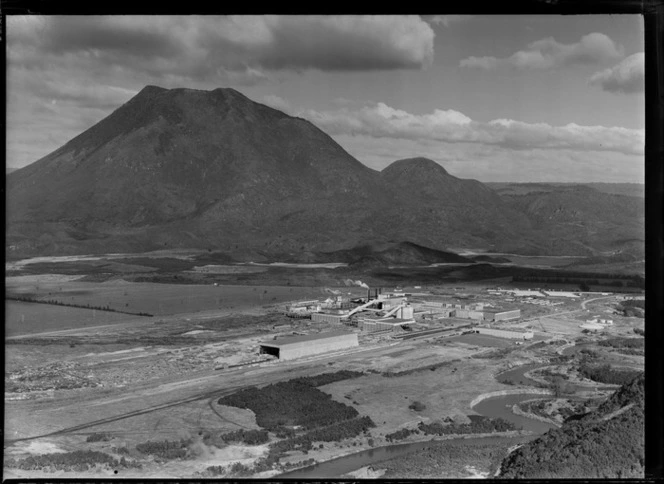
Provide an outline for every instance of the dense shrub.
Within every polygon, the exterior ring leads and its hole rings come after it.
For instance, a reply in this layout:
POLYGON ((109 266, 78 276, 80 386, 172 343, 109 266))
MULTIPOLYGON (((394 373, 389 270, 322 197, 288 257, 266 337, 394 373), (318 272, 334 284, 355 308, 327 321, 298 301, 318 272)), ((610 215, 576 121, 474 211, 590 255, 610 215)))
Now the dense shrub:
POLYGON ((90 442, 107 441, 111 440, 112 437, 108 434, 104 433, 93 433, 86 438, 86 442, 90 442))
POLYGON ((391 443, 391 442, 396 441, 403 440, 407 438, 412 434, 420 432, 416 429, 410 429, 404 428, 385 435, 386 440, 391 443))
POLYGON ((645 299, 630 299, 621 302, 621 306, 626 307, 637 307, 643 309, 645 309, 645 299))
POLYGON ((414 401, 408 408, 414 411, 420 412, 418 411, 422 411, 427 408, 426 407, 425 405, 418 401, 414 401))
POLYGON ((179 441, 169 441, 167 440, 154 442, 150 441, 136 445, 136 449, 140 452, 144 454, 154 455, 164 459, 180 459, 186 457, 187 453, 187 447, 190 441, 183 439, 179 441))
POLYGON ((269 438, 268 431, 264 430, 247 430, 242 429, 221 435, 221 439, 226 442, 241 442, 247 445, 260 445, 268 442, 269 438))

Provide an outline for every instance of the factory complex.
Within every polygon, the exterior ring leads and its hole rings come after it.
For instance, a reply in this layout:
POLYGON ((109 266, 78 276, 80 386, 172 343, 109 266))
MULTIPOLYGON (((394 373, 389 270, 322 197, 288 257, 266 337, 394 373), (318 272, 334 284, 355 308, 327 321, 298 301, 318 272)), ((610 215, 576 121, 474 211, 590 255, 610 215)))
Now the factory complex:
POLYGON ((308 334, 296 332, 291 335, 276 336, 260 343, 259 353, 269 359, 288 360, 320 354, 353 349, 360 345, 360 341, 374 341, 378 338, 399 341, 404 338, 423 337, 434 335, 446 336, 460 333, 463 328, 473 328, 469 331, 512 340, 531 340, 534 333, 492 327, 497 323, 518 321, 521 317, 521 309, 495 305, 488 302, 468 301, 469 297, 462 295, 437 295, 424 292, 410 293, 399 290, 384 292, 380 289, 368 290, 367 297, 354 299, 338 295, 322 300, 293 301, 284 305, 282 311, 286 316, 296 319, 307 319, 306 327, 315 332, 308 334))

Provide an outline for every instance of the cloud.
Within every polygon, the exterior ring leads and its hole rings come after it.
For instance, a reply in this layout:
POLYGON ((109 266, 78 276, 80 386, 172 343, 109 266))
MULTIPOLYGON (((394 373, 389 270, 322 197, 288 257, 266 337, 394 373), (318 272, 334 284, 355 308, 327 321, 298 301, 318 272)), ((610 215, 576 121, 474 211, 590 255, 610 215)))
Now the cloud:
POLYGON ((281 97, 274 95, 267 95, 263 97, 263 104, 287 113, 292 113, 293 109, 291 105, 288 101, 281 97))
POLYGON ((470 15, 434 15, 428 20, 432 23, 438 25, 442 25, 447 28, 454 23, 459 23, 470 19, 473 17, 470 15))
POLYGON ((70 16, 31 16, 8 16, 7 23, 8 157, 17 165, 27 164, 57 148, 89 126, 81 123, 98 121, 146 85, 153 84, 168 88, 184 86, 201 89, 276 84, 298 72, 308 70, 333 71, 370 71, 426 68, 432 61, 434 33, 430 25, 418 16, 70 16), (23 132, 50 134, 28 142, 23 132), (61 123, 65 117, 76 123, 61 123), (74 132, 74 124, 81 128, 74 132))
POLYGON ((597 86, 606 91, 616 93, 632 93, 643 92, 645 87, 645 57, 643 51, 629 56, 613 67, 595 73, 589 80, 590 85, 597 86))
POLYGON ((346 151, 371 168, 380 171, 396 160, 421 156, 431 159, 441 164, 450 174, 462 178, 473 178, 483 181, 544 182, 580 182, 599 181, 611 183, 623 182, 644 183, 644 165, 642 156, 603 151, 580 151, 568 149, 542 149, 514 150, 503 146, 472 143, 450 143, 441 141, 421 140, 400 140, 388 138, 376 138, 360 135, 334 135, 334 139, 343 146, 346 151))
POLYGON ((436 109, 429 114, 412 114, 378 102, 354 108, 348 107, 327 111, 301 110, 296 114, 308 119, 326 132, 335 135, 345 135, 412 140, 431 140, 452 143, 465 143, 495 145, 514 150, 545 149, 571 149, 585 151, 612 151, 628 154, 644 154, 644 131, 620 127, 584 126, 573 123, 557 127, 546 123, 528 123, 507 119, 498 119, 487 122, 478 122, 457 111, 436 109))
POLYGON ((72 52, 111 65, 125 65, 154 74, 191 73, 191 77, 199 79, 206 76, 214 76, 220 69, 245 71, 249 68, 260 70, 317 69, 325 71, 350 71, 408 69, 420 69, 432 63, 434 33, 430 26, 418 16, 266 16, 91 16, 81 17, 63 16, 9 19, 9 41, 20 46, 29 46, 44 55, 62 56, 72 52))
POLYGON ((592 33, 582 37, 579 42, 571 44, 562 44, 551 37, 539 40, 528 44, 527 49, 519 51, 506 58, 488 57, 477 57, 473 56, 460 60, 460 66, 479 68, 488 70, 503 66, 520 69, 549 69, 571 65, 581 65, 598 64, 617 59, 623 56, 623 48, 615 43, 606 35, 599 33, 592 33))

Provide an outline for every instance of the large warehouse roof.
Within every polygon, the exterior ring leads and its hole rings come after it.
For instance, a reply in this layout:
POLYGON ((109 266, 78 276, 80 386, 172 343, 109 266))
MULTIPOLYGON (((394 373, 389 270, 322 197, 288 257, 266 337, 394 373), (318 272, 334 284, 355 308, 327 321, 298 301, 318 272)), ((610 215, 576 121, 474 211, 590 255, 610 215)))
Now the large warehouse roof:
POLYGON ((314 334, 280 338, 274 341, 261 342, 262 345, 266 345, 278 347, 310 341, 320 340, 342 336, 349 335, 354 333, 346 331, 333 331, 314 334))

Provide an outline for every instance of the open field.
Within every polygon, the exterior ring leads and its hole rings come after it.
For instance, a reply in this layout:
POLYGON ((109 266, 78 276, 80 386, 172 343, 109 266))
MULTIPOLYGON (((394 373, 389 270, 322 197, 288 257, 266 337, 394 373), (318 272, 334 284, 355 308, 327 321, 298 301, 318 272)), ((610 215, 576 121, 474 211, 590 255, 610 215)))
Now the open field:
POLYGON ((29 284, 15 281, 11 276, 6 281, 6 291, 11 294, 28 296, 40 300, 54 300, 69 304, 99 306, 106 306, 119 311, 143 312, 158 315, 168 315, 218 309, 232 309, 238 311, 264 305, 305 298, 319 297, 326 293, 321 289, 306 287, 268 286, 249 286, 235 285, 215 286, 211 285, 132 283, 120 279, 103 283, 74 281, 68 282, 36 282, 29 284))
POLYGON ((464 343, 473 346, 477 346, 497 348, 504 348, 512 346, 514 342, 504 338, 499 338, 491 336, 478 334, 474 333, 475 334, 468 334, 450 338, 446 341, 464 343))
POLYGON ((11 336, 41 332, 51 330, 71 329, 88 326, 93 326, 123 322, 137 318, 137 316, 119 313, 88 309, 15 301, 5 301, 5 336, 11 336))

